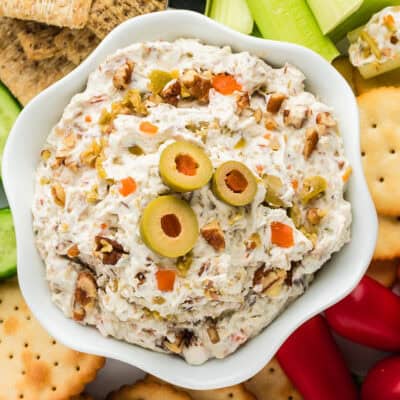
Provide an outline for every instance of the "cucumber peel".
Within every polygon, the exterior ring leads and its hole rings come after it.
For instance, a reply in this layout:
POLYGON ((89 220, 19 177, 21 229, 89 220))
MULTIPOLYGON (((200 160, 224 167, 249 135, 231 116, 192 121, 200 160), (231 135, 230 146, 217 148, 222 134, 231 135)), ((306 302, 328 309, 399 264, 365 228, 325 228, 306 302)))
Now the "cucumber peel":
MULTIPOLYGON (((391 6, 395 6, 400 5, 400 0, 363 0, 361 7, 333 30, 333 31, 329 33, 329 37, 335 42, 339 41, 345 37, 347 33, 364 24, 372 17, 372 15, 386 7, 391 6)), ((317 1, 321 1, 321 3, 325 3, 327 1, 315 0, 317 1)))
POLYGON ((253 29, 254 22, 249 9, 245 0, 207 0, 205 14, 215 20, 235 30, 249 35, 253 29))
POLYGON ((0 209, 0 279, 4 279, 12 276, 16 274, 17 267, 16 242, 15 234, 12 217, 10 209, 6 208, 7 209, 0 209))
POLYGON ((248 0, 247 2, 254 19, 258 27, 264 38, 295 43, 310 48, 318 53, 330 62, 340 54, 330 39, 322 34, 321 30, 305 0, 248 0))
POLYGON ((306 0, 313 13, 324 35, 330 32, 361 7, 363 0, 331 0, 327 1, 315 0, 306 0))
POLYGON ((18 115, 20 111, 20 107, 14 99, 9 93, 7 89, 0 83, 0 178, 1 176, 1 169, 2 157, 6 141, 13 124, 18 115))

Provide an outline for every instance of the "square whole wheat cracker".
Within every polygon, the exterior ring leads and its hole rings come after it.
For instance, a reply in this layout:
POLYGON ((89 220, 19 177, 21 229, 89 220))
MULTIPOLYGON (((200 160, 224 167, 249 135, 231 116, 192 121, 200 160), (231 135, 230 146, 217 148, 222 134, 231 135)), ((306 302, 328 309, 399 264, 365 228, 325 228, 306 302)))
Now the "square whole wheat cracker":
POLYGON ((56 46, 55 42, 55 38, 59 35, 62 30, 61 28, 57 27, 29 21, 21 21, 19 24, 20 28, 17 34, 17 37, 25 54, 29 60, 38 61, 62 55, 62 49, 56 46))
POLYGON ((76 66, 64 57, 38 61, 34 61, 28 60, 18 40, 17 35, 19 30, 18 23, 14 20, 6 18, 0 18, 0 79, 23 105, 27 104, 31 99, 53 83, 60 79, 69 72, 76 66))
POLYGON ((87 25, 89 29, 102 39, 115 27, 126 20, 135 16, 156 11, 164 10, 167 5, 167 0, 94 0, 90 13, 87 25))
POLYGON ((79 65, 97 46, 100 42, 100 40, 93 32, 88 29, 76 30, 65 28, 54 38, 54 45, 69 61, 76 65, 79 65))
MULTIPOLYGON (((189 395, 192 400, 227 400, 225 399, 234 400, 256 400, 252 393, 247 390, 243 384, 239 384, 228 387, 218 389, 206 390, 194 390, 183 388, 177 386, 171 385, 152 375, 147 375, 145 379, 145 383, 157 383, 167 387, 172 387, 189 395)), ((118 400, 113 398, 110 400, 118 400)))
POLYGON ((92 0, 2 0, 0 3, 0 16, 8 17, 45 23, 49 25, 63 26, 73 28, 82 28, 86 25, 91 7, 92 0))
POLYGON ((16 280, 0 283, 0 357, 2 361, 0 379, 0 400, 15 400, 19 399, 32 400, 54 400, 67 399, 82 392, 84 386, 95 378, 97 372, 104 364, 104 358, 77 352, 62 345, 48 335, 33 316, 23 299, 16 280))
POLYGON ((400 116, 399 108, 400 100, 400 88, 382 87, 367 92, 358 97, 358 101, 360 116, 361 144, 361 152, 364 172, 372 198, 379 214, 389 216, 396 217, 400 215, 400 116))

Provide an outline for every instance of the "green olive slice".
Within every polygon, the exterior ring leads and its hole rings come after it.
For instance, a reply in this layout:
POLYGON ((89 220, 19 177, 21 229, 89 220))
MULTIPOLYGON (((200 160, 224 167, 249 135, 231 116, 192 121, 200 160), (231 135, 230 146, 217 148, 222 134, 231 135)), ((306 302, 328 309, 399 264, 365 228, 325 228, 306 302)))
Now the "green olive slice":
POLYGON ((185 255, 194 247, 199 235, 199 229, 196 215, 188 203, 183 200, 170 195, 161 196, 151 201, 144 209, 140 222, 140 232, 143 242, 152 250, 162 256, 173 258, 179 257, 185 255))
POLYGON ((174 190, 180 192, 186 192, 198 189, 206 185, 211 179, 213 171, 212 163, 202 148, 196 145, 186 141, 178 141, 166 147, 160 156, 159 169, 161 177, 165 184, 174 190))
POLYGON ((221 200, 230 205, 237 206, 243 206, 251 203, 256 195, 257 189, 257 185, 256 178, 248 167, 242 163, 237 161, 228 161, 219 166, 215 171, 212 184, 214 194, 221 200))

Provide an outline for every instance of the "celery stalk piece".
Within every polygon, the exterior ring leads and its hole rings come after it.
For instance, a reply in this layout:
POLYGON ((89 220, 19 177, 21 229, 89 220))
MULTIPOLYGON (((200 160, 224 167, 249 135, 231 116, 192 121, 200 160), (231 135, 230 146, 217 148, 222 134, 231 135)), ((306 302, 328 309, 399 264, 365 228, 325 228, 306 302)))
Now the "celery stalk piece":
POLYGON ((357 10, 359 9, 363 2, 363 0, 327 0, 323 1, 319 0, 306 0, 313 13, 324 35, 330 32, 351 15, 357 10))
MULTIPOLYGON (((388 6, 393 6, 400 5, 400 0, 364 0, 360 8, 342 23, 329 33, 329 37, 335 42, 339 41, 345 37, 347 33, 364 24, 377 12, 388 6)), ((324 3, 331 0, 318 0, 324 3)))
POLYGON ((330 39, 323 35, 312 13, 305 0, 248 0, 247 2, 257 25, 264 38, 290 42, 299 44, 310 48, 318 53, 330 62, 340 54, 330 39))
POLYGON ((252 31, 254 22, 249 9, 245 0, 208 0, 206 4, 206 15, 215 20, 235 30, 249 35, 252 31))

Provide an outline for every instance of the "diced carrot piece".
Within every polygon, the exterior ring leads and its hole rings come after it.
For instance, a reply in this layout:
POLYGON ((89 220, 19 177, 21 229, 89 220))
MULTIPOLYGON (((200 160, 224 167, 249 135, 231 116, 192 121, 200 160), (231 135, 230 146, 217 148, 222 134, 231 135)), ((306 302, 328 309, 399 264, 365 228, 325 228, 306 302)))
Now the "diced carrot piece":
POLYGON ((267 140, 269 140, 271 136, 271 134, 270 133, 266 133, 266 135, 265 133, 263 137, 267 140))
POLYGON ((85 118, 85 122, 89 123, 92 122, 92 117, 90 115, 86 115, 85 118))
POLYGON ((102 223, 100 226, 102 230, 103 228, 103 230, 107 228, 107 224, 106 223, 102 223))
POLYGON ((342 176, 342 181, 346 183, 349 179, 352 173, 352 168, 350 167, 348 167, 342 176))
POLYGON ((281 247, 288 248, 294 246, 294 240, 293 229, 289 226, 280 222, 275 221, 271 223, 271 242, 276 245, 281 247))
POLYGON ((131 177, 127 177, 127 178, 121 180, 120 183, 121 183, 121 187, 119 189, 120 194, 125 197, 135 192, 137 187, 136 181, 132 178, 131 177))
POLYGON ((160 291, 166 291, 164 292, 172 291, 174 287, 175 277, 176 279, 176 273, 174 270, 160 269, 156 272, 156 274, 157 286, 160 291))
POLYGON ((229 95, 231 94, 235 91, 240 91, 243 87, 237 82, 233 76, 226 74, 217 74, 219 75, 214 76, 212 81, 212 85, 215 90, 224 95, 229 95))
POLYGON ((158 127, 147 121, 144 121, 140 123, 139 127, 141 131, 147 134, 152 135, 156 134, 158 131, 158 127))
POLYGON ((298 184, 299 186, 298 180, 294 179, 291 183, 294 190, 297 190, 298 188, 298 184))
POLYGON ((261 175, 263 172, 264 171, 264 167, 263 166, 258 164, 257 166, 256 164, 256 169, 259 175, 261 175))

